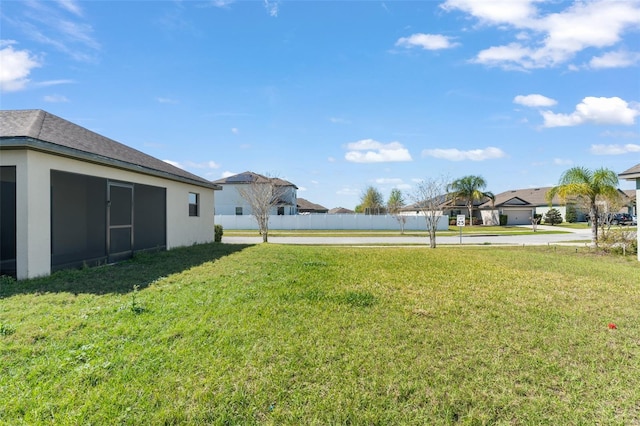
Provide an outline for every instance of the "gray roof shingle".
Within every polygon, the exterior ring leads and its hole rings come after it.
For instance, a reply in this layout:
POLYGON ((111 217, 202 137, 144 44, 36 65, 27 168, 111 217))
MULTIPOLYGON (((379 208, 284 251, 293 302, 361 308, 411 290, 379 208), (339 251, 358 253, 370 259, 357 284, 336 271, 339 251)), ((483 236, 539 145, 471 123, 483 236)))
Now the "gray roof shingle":
MULTIPOLYGON (((543 206, 548 205, 546 198, 546 194, 552 187, 542 187, 540 188, 531 188, 505 191, 496 195, 493 205, 498 206, 543 206)), ((486 208, 492 206, 492 202, 489 200, 481 205, 480 207, 486 208)), ((553 205, 560 205, 561 203, 557 195, 552 202, 553 205)))
POLYGON ((43 150, 69 156, 136 171, 142 173, 162 176, 169 179, 188 182, 201 186, 217 189, 215 185, 205 179, 120 143, 42 110, 1 110, 0 115, 0 147, 5 148, 20 146, 43 150))
POLYGON ((619 174, 619 177, 625 179, 639 179, 640 177, 640 164, 638 164, 619 174))
POLYGON ((245 172, 223 178, 213 181, 213 183, 217 185, 232 184, 248 184, 254 182, 261 183, 265 183, 271 181, 275 182, 275 186, 291 186, 297 189, 297 186, 290 182, 276 177, 269 177, 256 173, 249 171, 245 172))
POLYGON ((304 212, 309 211, 320 213, 327 213, 329 209, 323 206, 309 201, 303 198, 297 197, 297 203, 298 211, 304 212))

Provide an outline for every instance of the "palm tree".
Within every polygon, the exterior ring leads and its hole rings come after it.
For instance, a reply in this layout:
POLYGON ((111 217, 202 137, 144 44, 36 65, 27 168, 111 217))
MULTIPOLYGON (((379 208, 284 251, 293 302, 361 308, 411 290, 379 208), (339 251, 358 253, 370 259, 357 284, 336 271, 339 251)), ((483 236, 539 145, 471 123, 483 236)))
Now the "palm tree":
POLYGON ((473 205, 476 200, 480 200, 486 197, 492 200, 495 200, 493 193, 481 191, 488 185, 482 176, 469 175, 456 180, 447 186, 447 191, 450 199, 457 200, 464 200, 465 204, 469 211, 469 224, 473 226, 473 205))
POLYGON ((585 202, 589 209, 589 217, 591 222, 592 244, 597 246, 598 242, 598 206, 597 201, 603 198, 615 198, 619 192, 617 191, 618 179, 617 175, 614 171, 604 168, 600 168, 594 171, 583 167, 574 167, 565 171, 561 176, 558 185, 550 189, 545 196, 549 204, 556 194, 563 202, 570 197, 574 197, 585 202))

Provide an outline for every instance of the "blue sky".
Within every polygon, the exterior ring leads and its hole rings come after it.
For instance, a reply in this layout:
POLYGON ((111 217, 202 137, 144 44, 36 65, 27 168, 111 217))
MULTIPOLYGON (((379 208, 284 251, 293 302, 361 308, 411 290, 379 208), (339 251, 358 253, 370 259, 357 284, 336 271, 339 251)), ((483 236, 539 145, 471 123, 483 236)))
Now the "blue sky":
MULTIPOLYGON (((387 198, 392 188, 400 188, 408 199, 420 179, 444 176, 456 178, 471 174, 484 176, 491 192, 555 185, 563 171, 573 166, 606 167, 619 173, 640 162, 640 1, 449 0, 437 1, 146 1, 4 0, 0 14, 0 84, 2 109, 42 109, 211 180, 248 170, 287 179, 299 187, 298 196, 328 207, 354 208, 367 186, 374 186, 387 198)), ((621 189, 633 188, 632 182, 621 181, 621 189)))

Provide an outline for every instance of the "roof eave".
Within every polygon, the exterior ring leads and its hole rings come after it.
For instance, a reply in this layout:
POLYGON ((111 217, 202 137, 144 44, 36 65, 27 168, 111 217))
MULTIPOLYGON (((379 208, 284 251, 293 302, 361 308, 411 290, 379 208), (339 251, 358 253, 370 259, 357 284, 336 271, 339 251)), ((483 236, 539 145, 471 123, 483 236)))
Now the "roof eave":
POLYGON ((640 172, 636 173, 618 174, 619 178, 626 180, 632 181, 640 179, 640 172))
POLYGON ((2 143, 0 146, 0 150, 15 150, 26 149, 89 162, 96 164, 104 165, 143 174, 164 178, 170 180, 194 185, 215 190, 222 190, 221 186, 205 181, 199 181, 138 165, 93 154, 87 152, 50 143, 29 137, 1 137, 2 143))

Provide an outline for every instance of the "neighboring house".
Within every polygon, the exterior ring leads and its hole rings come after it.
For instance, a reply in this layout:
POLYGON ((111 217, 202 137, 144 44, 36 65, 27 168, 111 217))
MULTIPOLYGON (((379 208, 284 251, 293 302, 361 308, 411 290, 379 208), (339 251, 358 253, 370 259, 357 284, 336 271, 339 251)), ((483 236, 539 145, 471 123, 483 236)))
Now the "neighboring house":
POLYGON ((356 213, 352 210, 346 208, 340 207, 335 207, 337 208, 333 208, 328 211, 328 214, 352 214, 356 213))
MULTIPOLYGON (((540 188, 531 188, 505 191, 496 195, 493 202, 489 201, 483 203, 480 207, 483 211, 483 217, 486 223, 490 217, 496 216, 492 212, 507 216, 507 225, 518 225, 531 224, 531 219, 535 214, 539 214, 543 216, 552 208, 559 210, 564 220, 566 213, 566 204, 562 202, 557 196, 549 203, 546 198, 546 193, 553 187, 542 187, 540 188)), ((579 222, 586 220, 584 214, 578 209, 576 212, 579 222)))
POLYGON ((297 197, 297 208, 298 214, 303 214, 320 213, 320 214, 328 212, 328 209, 321 205, 313 203, 303 198, 297 197))
POLYGON ((637 216, 637 198, 636 189, 630 190, 624 190, 623 192, 626 196, 625 202, 625 206, 622 212, 637 216))
MULTIPOLYGON (((635 186, 636 187, 635 194, 635 200, 637 200, 640 193, 640 164, 638 164, 619 174, 618 176, 622 179, 633 181, 635 181, 635 186)), ((638 241, 638 247, 640 248, 640 232, 636 232, 637 237, 638 241)), ((640 249, 638 251, 638 259, 640 262, 640 249)))
MULTIPOLYGON (((444 194, 442 197, 444 201, 440 205, 442 212, 442 214, 449 215, 450 218, 454 218, 458 215, 462 215, 469 216, 469 211, 466 200, 460 198, 450 199, 444 194)), ((480 209, 484 204, 491 203, 491 199, 487 197, 484 197, 473 201, 473 210, 474 223, 478 222, 484 224, 490 224, 484 222, 483 214, 480 209)))
POLYGON ((278 200, 271 213, 274 215, 297 215, 297 186, 283 179, 267 177, 253 172, 248 171, 243 173, 238 174, 214 181, 213 184, 219 186, 223 189, 216 194, 215 203, 215 215, 252 215, 251 205, 241 196, 239 189, 250 189, 250 185, 270 184, 277 188, 278 196, 278 200))
POLYGON ((137 251, 166 249, 214 241, 214 190, 220 188, 204 179, 42 110, 0 111, 0 175, 1 179, 0 238, 0 273, 14 276, 21 279, 47 275, 56 270, 71 267, 109 263, 130 257, 137 251))

